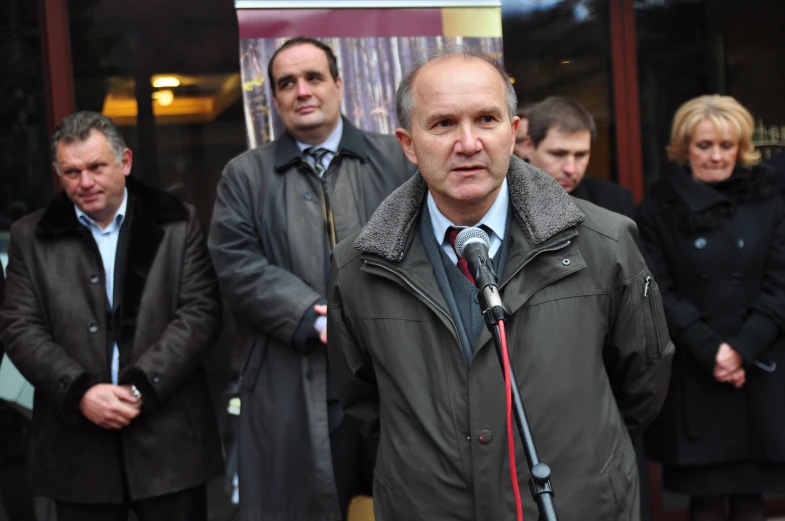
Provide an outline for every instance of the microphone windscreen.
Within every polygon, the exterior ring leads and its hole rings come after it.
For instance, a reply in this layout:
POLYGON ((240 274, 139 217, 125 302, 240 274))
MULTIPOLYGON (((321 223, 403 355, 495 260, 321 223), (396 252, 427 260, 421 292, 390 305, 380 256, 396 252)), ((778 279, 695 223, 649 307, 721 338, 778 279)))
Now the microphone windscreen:
POLYGON ((464 250, 466 246, 473 242, 482 242, 488 251, 490 248, 490 240, 486 232, 482 229, 478 227, 469 227, 464 229, 456 236, 455 248, 460 259, 464 259, 464 250))

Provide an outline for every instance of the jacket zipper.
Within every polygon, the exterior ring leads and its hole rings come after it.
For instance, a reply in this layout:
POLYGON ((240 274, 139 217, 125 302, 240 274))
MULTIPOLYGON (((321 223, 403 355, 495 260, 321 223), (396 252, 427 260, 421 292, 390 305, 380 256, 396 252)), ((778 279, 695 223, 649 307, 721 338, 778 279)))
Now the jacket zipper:
POLYGON ((445 316, 452 326, 455 340, 460 344, 459 336, 456 325, 450 314, 431 299, 412 282, 403 275, 397 271, 382 264, 368 260, 364 260, 368 264, 380 268, 394 275, 402 280, 435 310, 445 316))
MULTIPOLYGON (((412 282, 399 272, 382 264, 369 260, 363 261, 368 264, 382 269, 394 275, 401 280, 414 291, 435 310, 441 313, 449 321, 453 328, 453 331, 456 341, 459 337, 456 325, 450 314, 439 306, 412 282)), ((500 289, 503 287, 527 265, 535 258, 542 253, 560 250, 568 246, 572 241, 566 240, 552 247, 542 249, 537 251, 531 256, 514 272, 510 276, 504 283, 500 285, 500 289)))

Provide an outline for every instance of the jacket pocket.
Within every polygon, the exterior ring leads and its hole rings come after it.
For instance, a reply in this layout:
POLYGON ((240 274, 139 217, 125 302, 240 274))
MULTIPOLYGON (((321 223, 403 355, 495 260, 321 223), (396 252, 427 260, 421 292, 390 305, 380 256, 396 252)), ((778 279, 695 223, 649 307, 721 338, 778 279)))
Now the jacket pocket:
POLYGON ((641 310, 643 318, 643 342, 645 342, 647 356, 651 361, 662 357, 666 342, 667 330, 662 299, 658 286, 651 273, 647 273, 638 280, 637 289, 639 293, 634 300, 641 302, 641 310))

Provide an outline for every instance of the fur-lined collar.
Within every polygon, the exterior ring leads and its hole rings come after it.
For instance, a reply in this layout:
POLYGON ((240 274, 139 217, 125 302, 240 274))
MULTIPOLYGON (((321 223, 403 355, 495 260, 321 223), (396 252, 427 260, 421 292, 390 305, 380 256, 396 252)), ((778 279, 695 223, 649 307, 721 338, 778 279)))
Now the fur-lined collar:
MULTIPOLYGON (((131 176, 127 176, 126 181, 129 197, 135 207, 135 214, 155 224, 161 224, 169 222, 187 220, 188 213, 183 203, 170 194, 162 191, 151 189, 131 176)), ((80 230, 82 226, 79 222, 74 209, 74 204, 67 196, 63 190, 48 204, 36 226, 35 233, 39 235, 50 236, 56 236, 80 230)))
MULTIPOLYGON (((534 244, 542 244, 551 237, 583 222, 584 216, 565 191, 546 173, 513 156, 507 176, 510 198, 516 221, 530 236, 534 244)), ((428 188, 423 176, 419 172, 394 192, 382 203, 354 242, 354 246, 358 251, 377 255, 390 261, 399 262, 404 256, 408 237, 421 211, 428 188)))

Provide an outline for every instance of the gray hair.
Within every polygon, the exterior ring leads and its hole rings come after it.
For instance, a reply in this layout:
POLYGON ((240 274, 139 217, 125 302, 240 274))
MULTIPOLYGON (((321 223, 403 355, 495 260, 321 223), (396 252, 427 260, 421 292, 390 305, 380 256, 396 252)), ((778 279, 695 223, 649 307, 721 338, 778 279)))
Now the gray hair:
POLYGON ((68 144, 78 141, 85 141, 93 130, 100 132, 106 137, 110 148, 115 157, 115 162, 119 164, 122 160, 123 154, 127 147, 123 137, 117 125, 109 118, 100 113, 92 111, 80 111, 65 117, 56 127, 51 140, 51 154, 59 175, 60 172, 56 154, 58 145, 61 142, 68 144))
POLYGON ((416 77, 424 66, 434 61, 457 57, 462 57, 466 59, 476 58, 486 62, 495 68, 505 84, 505 99, 508 110, 510 121, 515 117, 517 106, 517 97, 509 76, 499 62, 486 53, 465 45, 449 45, 429 51, 422 59, 418 60, 399 85, 396 97, 396 111, 400 126, 410 132, 412 123, 411 117, 415 107, 415 98, 412 90, 416 77))

